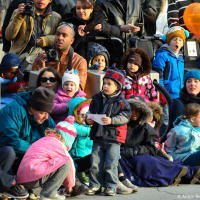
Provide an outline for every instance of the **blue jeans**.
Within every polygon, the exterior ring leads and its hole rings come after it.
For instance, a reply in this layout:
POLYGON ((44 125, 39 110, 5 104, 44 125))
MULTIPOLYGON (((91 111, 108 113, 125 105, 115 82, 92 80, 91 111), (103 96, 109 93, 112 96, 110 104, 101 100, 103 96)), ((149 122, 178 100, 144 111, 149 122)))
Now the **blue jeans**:
POLYGON ((0 189, 9 189, 12 185, 12 183, 15 178, 14 176, 8 174, 8 172, 11 168, 15 160, 16 156, 15 152, 13 148, 9 146, 3 146, 5 147, 0 147, 0 189))
POLYGON ((192 154, 183 162, 185 165, 194 166, 200 166, 200 151, 198 151, 192 154))
POLYGON ((111 187, 116 188, 116 187, 118 183, 118 164, 120 156, 120 144, 115 143, 107 141, 102 141, 104 142, 94 142, 92 152, 91 158, 90 179, 90 187, 98 187, 102 186, 107 187, 111 187))

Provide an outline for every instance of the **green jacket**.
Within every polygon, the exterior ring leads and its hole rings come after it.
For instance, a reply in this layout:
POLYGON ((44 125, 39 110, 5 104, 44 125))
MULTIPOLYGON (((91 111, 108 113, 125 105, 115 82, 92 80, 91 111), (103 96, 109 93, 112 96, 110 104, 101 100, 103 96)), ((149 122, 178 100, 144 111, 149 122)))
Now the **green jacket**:
POLYGON ((34 117, 28 113, 27 108, 27 103, 31 95, 31 92, 24 92, 26 93, 22 93, 18 94, 16 100, 15 100, 0 110, 0 146, 9 146, 13 147, 17 154, 25 154, 25 153, 32 143, 44 136, 44 131, 47 127, 51 128, 55 128, 55 123, 51 117, 49 115, 49 118, 42 124, 38 124, 34 117))
MULTIPOLYGON (((5 36, 7 40, 12 41, 12 43, 10 51, 11 53, 15 53, 16 55, 20 55, 26 47, 32 35, 34 26, 34 19, 32 16, 17 14, 18 10, 16 9, 13 13, 10 21, 8 27, 7 25, 5 36)), ((47 13, 48 14, 44 17, 43 22, 42 29, 45 36, 40 37, 43 41, 43 47, 53 47, 56 30, 61 20, 61 16, 57 13, 53 11, 51 11, 47 13)))

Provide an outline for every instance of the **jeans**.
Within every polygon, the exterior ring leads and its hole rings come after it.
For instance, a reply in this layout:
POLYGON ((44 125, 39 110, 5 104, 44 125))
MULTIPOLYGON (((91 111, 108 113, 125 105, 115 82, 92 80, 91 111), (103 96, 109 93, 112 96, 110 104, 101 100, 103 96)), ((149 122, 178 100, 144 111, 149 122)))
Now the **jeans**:
POLYGON ((169 105, 166 104, 162 105, 163 111, 163 122, 160 128, 159 133, 159 134, 161 138, 165 136, 163 135, 165 135, 168 128, 169 122, 169 113, 168 106, 169 105))
POLYGON ((183 163, 186 165, 193 166, 200 166, 200 151, 198 151, 192 154, 185 160, 184 161, 183 163))
POLYGON ((120 144, 114 143, 107 141, 103 141, 105 142, 94 142, 93 147, 91 158, 90 179, 90 187, 98 187, 102 186, 107 187, 111 187, 116 188, 116 187, 118 183, 118 164, 120 156, 120 144))
POLYGON ((3 146, 5 147, 0 147, 0 189, 3 190, 8 190, 12 185, 12 183, 15 178, 14 176, 8 174, 8 172, 11 168, 15 160, 16 156, 15 152, 13 148, 9 146, 3 146))
POLYGON ((67 162, 67 163, 63 165, 55 171, 49 174, 38 180, 28 183, 24 183, 23 185, 33 193, 36 195, 41 195, 46 197, 50 197, 55 195, 57 192, 57 191, 63 183, 66 177, 69 172, 70 168, 71 167, 69 162, 67 162))

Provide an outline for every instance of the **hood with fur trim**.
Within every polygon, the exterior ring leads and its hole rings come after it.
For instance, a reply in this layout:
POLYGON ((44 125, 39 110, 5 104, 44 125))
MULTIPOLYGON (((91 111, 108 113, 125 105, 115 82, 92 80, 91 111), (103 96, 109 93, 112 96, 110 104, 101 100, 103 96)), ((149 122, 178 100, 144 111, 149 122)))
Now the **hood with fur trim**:
POLYGON ((148 122, 149 122, 149 121, 153 115, 153 113, 151 109, 147 104, 147 103, 140 101, 142 100, 136 99, 131 98, 127 100, 129 103, 131 107, 131 112, 133 109, 137 109, 135 110, 139 111, 140 115, 139 119, 136 121, 136 125, 137 124, 141 126, 148 122))

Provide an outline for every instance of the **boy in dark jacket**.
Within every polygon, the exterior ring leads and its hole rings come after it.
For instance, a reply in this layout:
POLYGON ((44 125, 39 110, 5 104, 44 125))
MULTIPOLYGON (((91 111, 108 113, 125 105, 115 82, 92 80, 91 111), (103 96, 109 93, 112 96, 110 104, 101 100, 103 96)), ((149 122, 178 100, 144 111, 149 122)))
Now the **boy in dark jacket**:
POLYGON ((124 80, 124 76, 122 72, 114 68, 111 69, 107 70, 103 80, 103 90, 94 96, 90 105, 89 111, 93 114, 105 114, 106 116, 101 118, 103 125, 101 125, 91 119, 92 118, 87 117, 86 120, 88 124, 93 125, 91 129, 91 137, 93 140, 93 149, 91 158, 90 181, 89 190, 85 193, 88 195, 93 195, 100 190, 101 185, 105 187, 105 194, 113 197, 116 193, 116 187, 118 183, 118 163, 120 156, 120 144, 125 142, 126 136, 127 124, 130 118, 131 113, 129 104, 122 96, 121 90, 124 80))

